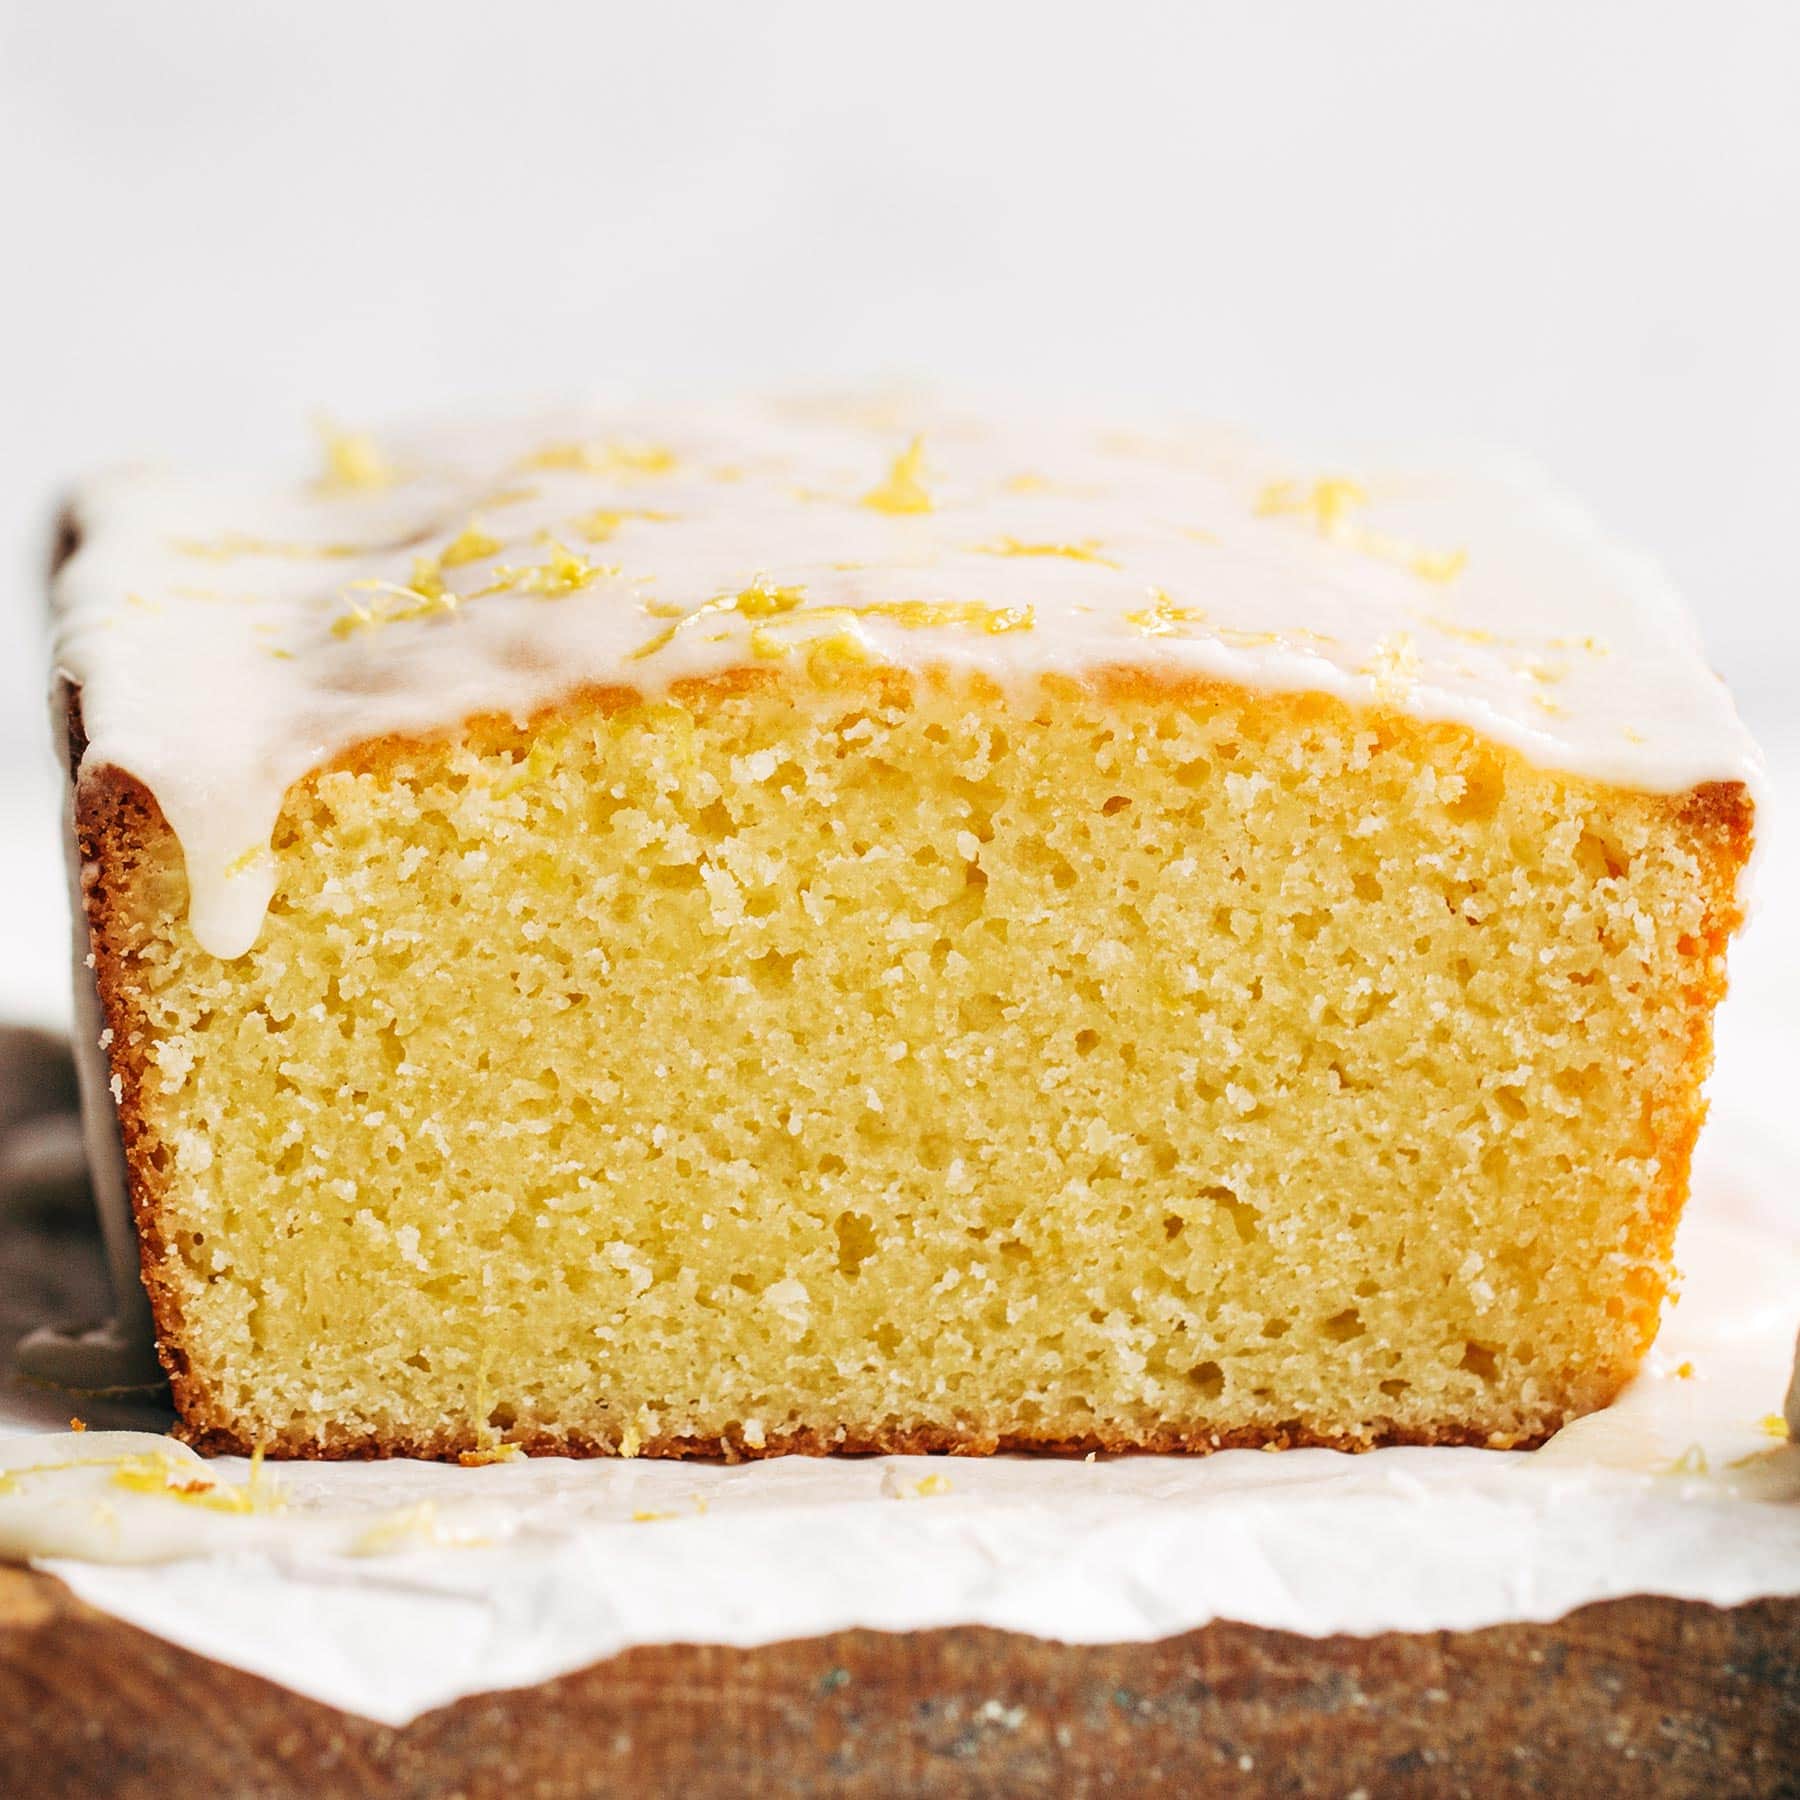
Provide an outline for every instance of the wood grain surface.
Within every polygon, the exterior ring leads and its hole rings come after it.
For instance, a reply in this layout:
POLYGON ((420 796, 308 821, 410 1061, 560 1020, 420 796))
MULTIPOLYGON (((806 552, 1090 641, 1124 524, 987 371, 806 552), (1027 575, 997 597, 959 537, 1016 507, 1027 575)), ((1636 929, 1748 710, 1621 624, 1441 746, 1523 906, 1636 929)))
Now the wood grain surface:
MULTIPOLYGON (((496 1796, 1248 1795, 1403 1796, 1800 1796, 1800 1600, 1760 1602, 1730 1610, 1643 1597, 1595 1605, 1553 1625, 1322 1641, 1224 1622, 1155 1644, 1071 1648, 981 1628, 894 1635, 860 1631, 748 1650, 701 1646, 649 1646, 531 1689, 471 1697, 395 1730, 349 1716, 191 1654, 86 1607, 48 1575, 0 1566, 0 1796, 161 1797, 496 1796)), ((0 1356, 23 1328, 102 1309, 97 1244, 67 1214, 0 1223, 0 1356)), ((66 1395, 25 1392, 7 1367, 9 1398, 57 1428, 71 1410, 66 1395)), ((84 1402, 92 1423, 127 1422, 84 1402)))
POLYGON ((698 1646, 645 1647, 535 1688, 471 1697, 395 1730, 336 1712, 97 1615, 41 1573, 0 1568, 0 1780, 9 1796, 422 1796, 1223 1794, 1364 1796, 1769 1795, 1800 1793, 1800 1602, 1759 1602, 1730 1611, 1646 1597, 1595 1605, 1555 1625, 1321 1641, 1225 1623, 1156 1644, 1075 1648, 978 1628, 891 1635, 860 1631, 751 1650, 698 1646))

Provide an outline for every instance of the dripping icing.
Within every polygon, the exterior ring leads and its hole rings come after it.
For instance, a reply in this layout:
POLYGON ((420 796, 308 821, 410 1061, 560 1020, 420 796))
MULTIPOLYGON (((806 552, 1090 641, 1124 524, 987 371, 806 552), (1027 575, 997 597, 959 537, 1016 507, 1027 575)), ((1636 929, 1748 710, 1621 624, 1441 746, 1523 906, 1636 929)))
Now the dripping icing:
POLYGON ((269 841, 288 786, 360 741, 441 728, 479 711, 524 718, 580 683, 625 683, 647 691, 744 663, 779 659, 810 637, 855 660, 974 671, 1002 683, 1131 663, 1270 690, 1312 690, 1466 726, 1548 767, 1643 791, 1676 792, 1708 780, 1759 782, 1759 761, 1681 606, 1653 566, 1607 544, 1581 515, 1527 473, 1323 473, 1215 433, 1122 434, 1057 423, 991 424, 944 408, 767 403, 714 410, 636 410, 382 435, 331 433, 323 470, 209 482, 140 469, 95 480, 74 499, 81 543, 56 580, 59 667, 81 687, 88 767, 112 763, 145 782, 180 841, 189 871, 191 928, 208 951, 231 958, 254 944, 277 880, 269 841))

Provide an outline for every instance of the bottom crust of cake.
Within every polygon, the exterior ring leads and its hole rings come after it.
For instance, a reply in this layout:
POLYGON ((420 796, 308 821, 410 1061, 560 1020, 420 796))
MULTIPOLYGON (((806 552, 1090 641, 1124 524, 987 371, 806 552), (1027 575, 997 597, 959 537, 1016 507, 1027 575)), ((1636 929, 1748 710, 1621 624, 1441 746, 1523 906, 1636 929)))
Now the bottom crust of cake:
POLYGON ((1741 787, 1630 795, 1539 770, 1465 732, 1330 702, 1117 675, 1016 694, 881 671, 745 671, 652 699, 616 689, 581 695, 530 725, 479 719, 440 741, 377 741, 295 786, 275 836, 278 894, 255 949, 223 964, 193 942, 179 849, 146 789, 117 770, 86 771, 77 792, 84 884, 146 1280, 185 1438, 200 1450, 302 1457, 548 1455, 1060 1454, 1393 1444, 1528 1445, 1614 1397, 1653 1338, 1667 1286, 1751 816, 1741 787))
POLYGON ((635 1442, 574 1432, 484 1437, 472 1430, 419 1436, 356 1437, 329 1432, 317 1437, 247 1437, 241 1429, 197 1426, 183 1421, 174 1434, 203 1455, 262 1455, 276 1460, 355 1461, 394 1458, 480 1462, 515 1453, 533 1457, 635 1457, 736 1462, 783 1456, 843 1456, 940 1455, 962 1457, 1021 1454, 1067 1459, 1124 1454, 1206 1455, 1226 1450, 1275 1451, 1312 1448, 1358 1453, 1379 1447, 1470 1447, 1503 1450, 1536 1448, 1554 1434, 1555 1425, 1522 1434, 1451 1422, 1431 1429, 1386 1429, 1378 1424, 1363 1432, 1327 1433, 1299 1426, 1267 1428, 1161 1428, 1133 1433, 1090 1433, 1061 1437, 1031 1433, 948 1432, 936 1427, 797 1429, 770 1435, 753 1447, 740 1433, 711 1438, 662 1436, 635 1442))

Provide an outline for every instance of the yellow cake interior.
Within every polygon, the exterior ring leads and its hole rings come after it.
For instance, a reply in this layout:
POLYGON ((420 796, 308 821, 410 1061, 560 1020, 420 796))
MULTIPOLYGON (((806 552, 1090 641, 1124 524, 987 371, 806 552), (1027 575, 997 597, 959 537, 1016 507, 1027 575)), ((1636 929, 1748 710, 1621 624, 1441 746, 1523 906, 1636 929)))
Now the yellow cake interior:
POLYGON ((483 720, 437 742, 375 742, 292 789, 275 835, 280 886, 255 949, 229 964, 203 954, 187 929, 181 854, 166 829, 110 850, 103 961, 152 1282, 190 1436, 278 1453, 455 1452, 493 1443, 643 1451, 1531 1440, 1614 1393, 1655 1331, 1733 905, 1731 830, 1699 798, 1633 795, 1541 770, 1464 732, 1342 705, 1125 675, 1018 688, 814 663, 638 695, 579 696, 526 728, 483 720))

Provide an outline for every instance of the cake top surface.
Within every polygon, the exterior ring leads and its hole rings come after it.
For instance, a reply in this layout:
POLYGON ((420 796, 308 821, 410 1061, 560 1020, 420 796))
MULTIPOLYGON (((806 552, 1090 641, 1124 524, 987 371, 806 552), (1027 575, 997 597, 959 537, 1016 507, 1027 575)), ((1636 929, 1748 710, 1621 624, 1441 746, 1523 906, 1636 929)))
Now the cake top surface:
POLYGON ((1315 691, 1471 728, 1545 766, 1639 790, 1675 792, 1707 780, 1758 781, 1759 760, 1681 602, 1651 563, 1607 543, 1581 513, 1522 468, 1464 472, 1306 468, 1224 430, 1118 430, 1036 419, 1000 424, 922 401, 808 399, 685 409, 617 408, 370 437, 328 432, 322 469, 201 479, 139 467, 96 478, 73 501, 78 547, 56 576, 57 666, 81 688, 88 763, 118 765, 146 783, 183 845, 199 941, 228 957, 253 944, 275 880, 267 844, 288 785, 355 743, 389 733, 440 729, 476 712, 528 714, 583 683, 659 690, 684 677, 814 657, 980 672, 1000 682, 1129 665, 1272 690, 1315 691))

